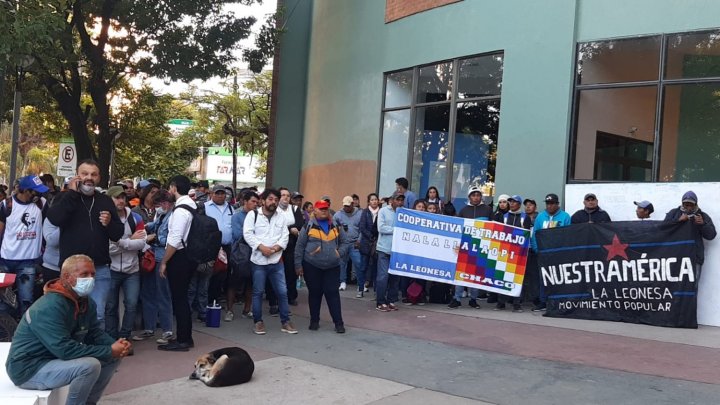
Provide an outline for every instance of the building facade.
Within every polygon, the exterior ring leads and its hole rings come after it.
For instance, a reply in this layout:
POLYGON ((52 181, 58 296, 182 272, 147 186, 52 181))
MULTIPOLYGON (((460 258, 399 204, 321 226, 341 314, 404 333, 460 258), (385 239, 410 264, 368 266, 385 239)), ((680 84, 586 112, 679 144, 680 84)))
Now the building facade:
MULTIPOLYGON (((720 210, 712 205, 720 195, 720 24, 720 2, 708 0, 573 0, 492 2, 479 0, 442 1, 438 0, 285 0, 285 30, 276 63, 275 116, 269 183, 299 189, 311 200, 327 193, 336 199, 350 193, 390 195, 395 177, 407 177, 415 194, 424 195, 427 188, 435 185, 444 199, 463 205, 468 185, 480 183, 488 195, 515 194, 539 200, 550 191, 561 195, 566 211, 580 209, 584 193, 593 191, 614 219, 633 219, 634 200, 653 200, 658 220, 668 210, 679 205, 682 192, 692 189, 699 195, 699 205, 720 222, 720 210)), ((720 325, 720 295, 707 293, 720 287, 720 276, 706 270, 701 281, 699 322, 720 325)), ((720 267, 720 247, 716 241, 706 243, 707 266, 720 267)))

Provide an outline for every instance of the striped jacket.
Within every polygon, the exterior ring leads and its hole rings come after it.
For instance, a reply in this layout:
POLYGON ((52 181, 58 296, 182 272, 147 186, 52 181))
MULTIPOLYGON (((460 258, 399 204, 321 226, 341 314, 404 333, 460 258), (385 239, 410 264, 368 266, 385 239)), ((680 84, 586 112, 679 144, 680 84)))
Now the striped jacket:
POLYGON ((320 269, 328 269, 340 266, 341 259, 349 248, 350 244, 342 227, 336 224, 329 218, 330 224, 328 234, 318 225, 317 221, 313 216, 300 232, 295 250, 295 268, 299 269, 303 267, 303 260, 320 269))

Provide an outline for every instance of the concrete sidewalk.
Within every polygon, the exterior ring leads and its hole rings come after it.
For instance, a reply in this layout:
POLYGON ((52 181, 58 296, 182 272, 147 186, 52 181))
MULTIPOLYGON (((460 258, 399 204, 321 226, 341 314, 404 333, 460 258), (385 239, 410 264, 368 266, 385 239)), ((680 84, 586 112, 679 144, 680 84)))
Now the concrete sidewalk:
POLYGON ((103 404, 141 405, 146 404, 158 405, 197 404, 229 404, 247 402, 255 404, 399 404, 416 403, 487 404, 487 403, 421 389, 383 379, 371 377, 288 357, 283 356, 264 360, 257 362, 253 379, 248 383, 232 387, 210 388, 199 381, 182 378, 146 386, 105 396, 102 401, 103 404))
POLYGON ((353 292, 342 292, 343 315, 348 331, 344 336, 334 333, 327 311, 323 308, 320 331, 307 331, 308 313, 305 292, 301 292, 299 306, 291 307, 298 335, 280 333, 280 319, 264 314, 268 335, 259 336, 252 334, 252 320, 239 318, 213 329, 196 322, 194 337, 196 347, 188 353, 169 353, 158 351, 154 341, 138 342, 135 356, 125 359, 103 398, 103 403, 154 404, 202 402, 218 403, 249 398, 255 403, 277 403, 285 398, 297 403, 399 404, 410 403, 426 404, 450 403, 541 404, 584 403, 671 404, 682 403, 717 404, 720 397, 720 371, 719 328, 674 329, 609 322, 546 318, 531 312, 492 311, 487 304, 480 311, 465 307, 454 311, 440 305, 402 306, 398 312, 377 313, 371 298, 356 299, 353 292), (209 388, 197 381, 187 380, 196 357, 204 353, 224 346, 240 346, 249 351, 256 362, 256 373, 251 382, 236 387, 209 388))

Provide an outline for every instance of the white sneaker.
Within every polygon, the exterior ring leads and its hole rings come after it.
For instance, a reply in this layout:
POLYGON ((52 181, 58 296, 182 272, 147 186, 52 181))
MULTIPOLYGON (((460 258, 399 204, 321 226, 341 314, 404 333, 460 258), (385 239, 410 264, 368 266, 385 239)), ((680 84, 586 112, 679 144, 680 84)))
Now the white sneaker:
POLYGON ((346 289, 346 284, 345 282, 341 282, 339 288, 340 291, 345 291, 346 289))
POLYGON ((167 331, 163 333, 161 337, 155 341, 159 344, 168 344, 170 340, 174 340, 173 334, 172 331, 167 331))
POLYGON ((358 291, 356 294, 356 298, 363 298, 363 293, 362 291, 358 291))
POLYGON ((231 311, 227 311, 224 318, 224 321, 227 322, 233 321, 234 317, 234 313, 231 311))

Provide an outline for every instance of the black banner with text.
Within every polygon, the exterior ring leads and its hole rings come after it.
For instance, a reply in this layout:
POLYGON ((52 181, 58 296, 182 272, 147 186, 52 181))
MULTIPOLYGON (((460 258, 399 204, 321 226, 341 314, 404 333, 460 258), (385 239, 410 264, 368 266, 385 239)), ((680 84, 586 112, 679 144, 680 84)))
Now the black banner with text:
POLYGON ((537 233, 539 273, 547 296, 547 307, 546 316, 617 321, 673 327, 696 328, 697 281, 694 269, 695 245, 692 226, 688 223, 679 224, 656 221, 629 221, 600 224, 579 224, 566 227, 543 230, 537 233))

